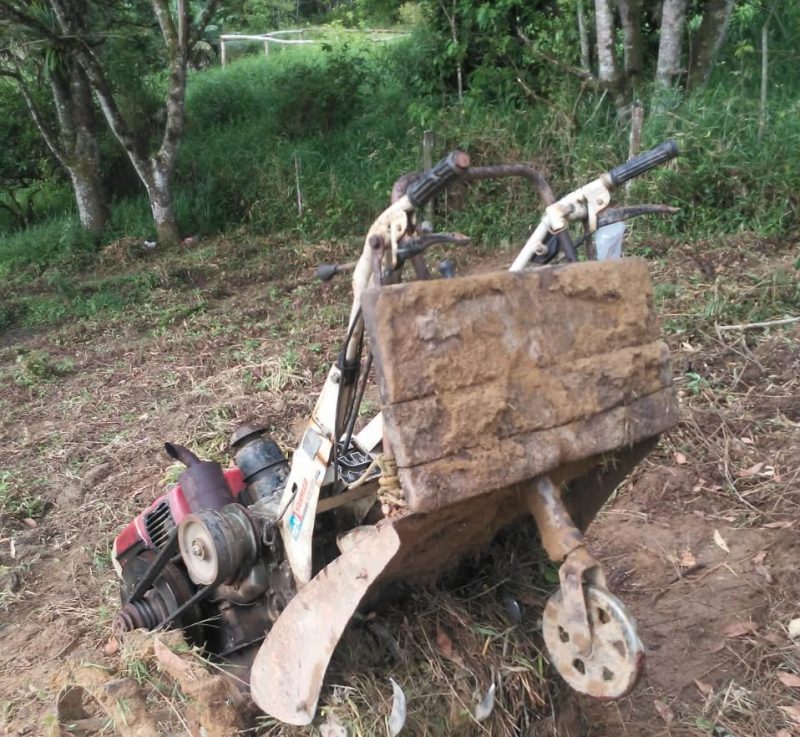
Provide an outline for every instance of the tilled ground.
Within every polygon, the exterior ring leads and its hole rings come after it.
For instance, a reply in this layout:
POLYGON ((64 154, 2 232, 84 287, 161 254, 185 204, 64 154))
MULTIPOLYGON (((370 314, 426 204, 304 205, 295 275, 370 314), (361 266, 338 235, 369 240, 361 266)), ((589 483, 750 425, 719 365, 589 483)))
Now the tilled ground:
MULTIPOLYGON (((682 422, 628 480, 591 529, 592 549, 606 562, 612 587, 636 613, 648 652, 648 674, 633 696, 607 707, 564 696, 547 674, 531 638, 551 570, 536 557, 520 560, 515 570, 496 563, 478 568, 467 596, 463 581, 451 588, 420 592, 373 622, 360 623, 339 659, 338 686, 325 692, 332 709, 357 734, 383 734, 391 700, 390 674, 409 694, 409 734, 489 734, 468 715, 501 668, 509 687, 499 690, 492 734, 546 734, 560 723, 560 734, 774 736, 800 733, 800 658, 787 633, 800 601, 797 564, 800 457, 797 441, 800 419, 798 326, 754 327, 750 324, 797 314, 800 307, 794 245, 743 237, 721 243, 646 245, 682 402, 682 422), (505 581, 522 605, 525 623, 513 628, 503 616, 501 597, 486 594, 505 581), (352 672, 366 640, 372 653, 359 677, 352 672)), ((348 302, 348 279, 323 286, 311 278, 316 262, 347 252, 343 244, 324 244, 301 250, 286 244, 251 244, 242 238, 203 244, 191 252, 131 259, 126 249, 111 252, 105 269, 149 270, 160 280, 149 301, 116 316, 66 324, 30 335, 15 330, 0 339, 0 734, 47 734, 64 665, 77 658, 148 681, 149 659, 104 652, 118 595, 109 549, 115 533, 177 477, 161 448, 165 440, 186 443, 202 454, 223 461, 229 432, 243 421, 260 420, 289 451, 341 338, 348 302)), ((186 703, 162 687, 152 689, 168 735, 180 728, 186 703)), ((498 265, 502 255, 472 263, 474 269, 498 265)), ((283 731, 264 722, 271 735, 283 731)))

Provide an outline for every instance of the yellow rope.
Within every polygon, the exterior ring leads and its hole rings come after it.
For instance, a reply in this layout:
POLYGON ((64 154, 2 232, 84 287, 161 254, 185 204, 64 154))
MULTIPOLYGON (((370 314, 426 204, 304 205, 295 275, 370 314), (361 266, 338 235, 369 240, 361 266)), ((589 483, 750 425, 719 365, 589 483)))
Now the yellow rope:
POLYGON ((381 475, 379 479, 379 499, 384 507, 390 507, 404 506, 405 502, 402 490, 399 481, 396 459, 392 457, 388 457, 381 455, 378 459, 378 465, 381 471, 381 475))

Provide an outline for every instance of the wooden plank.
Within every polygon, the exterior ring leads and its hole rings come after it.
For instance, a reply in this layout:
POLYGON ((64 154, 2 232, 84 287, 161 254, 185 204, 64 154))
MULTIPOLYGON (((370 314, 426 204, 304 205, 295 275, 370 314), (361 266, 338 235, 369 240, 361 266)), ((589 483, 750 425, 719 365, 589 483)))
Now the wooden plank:
POLYGON ((399 467, 399 476, 410 510, 416 512, 429 511, 552 471, 562 465, 591 456, 629 446, 637 442, 657 435, 675 424, 678 419, 677 400, 672 389, 668 388, 604 412, 562 426, 505 438, 488 439, 485 445, 463 449, 459 453, 415 466, 399 467))
POLYGON ((435 395, 389 405, 384 410, 384 419, 399 466, 412 466, 457 454, 464 448, 482 446, 496 438, 507 439, 517 435, 560 426, 613 408, 669 386, 671 378, 668 347, 662 341, 601 354, 570 363, 540 368, 525 360, 510 369, 508 376, 486 383, 443 392, 435 395))
POLYGON ((646 263, 636 258, 610 262, 595 262, 543 268, 526 273, 498 272, 449 280, 423 281, 368 290, 363 299, 364 317, 379 368, 381 396, 386 405, 503 379, 519 364, 542 367, 573 362, 596 354, 651 343, 658 338, 658 327, 652 305, 652 291, 646 263))
POLYGON ((547 473, 556 474, 560 468, 652 438, 677 422, 677 403, 672 391, 668 347, 657 339, 658 332, 647 265, 639 259, 576 264, 521 273, 498 272, 451 280, 402 284, 367 291, 364 301, 364 316, 378 367, 385 430, 398 462, 400 479, 411 512, 428 512, 547 473))

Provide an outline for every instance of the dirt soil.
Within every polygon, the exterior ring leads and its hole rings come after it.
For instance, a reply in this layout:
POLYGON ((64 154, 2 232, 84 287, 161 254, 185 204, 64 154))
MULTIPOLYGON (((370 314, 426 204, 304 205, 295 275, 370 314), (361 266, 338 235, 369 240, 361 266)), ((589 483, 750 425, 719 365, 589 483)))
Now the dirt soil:
MULTIPOLYGON (((142 683, 146 658, 124 658, 109 641, 109 623, 119 600, 109 552, 115 533, 176 478, 177 469, 161 450, 164 440, 185 443, 201 454, 224 462, 228 435, 239 423, 258 420, 267 424, 278 441, 289 451, 341 338, 348 301, 347 279, 323 286, 311 278, 315 264, 353 252, 355 244, 319 244, 310 248, 233 238, 196 246, 193 251, 141 257, 132 243, 99 269, 148 270, 159 275, 159 285, 148 302, 120 315, 80 321, 34 332, 17 330, 0 336, 0 735, 53 735, 55 702, 68 664, 77 662, 142 683)), ((578 697, 533 707, 571 713, 547 733, 531 722, 507 734, 557 733, 564 735, 712 735, 716 737, 786 737, 800 733, 800 652, 789 636, 789 623, 799 616, 800 400, 798 326, 716 328, 797 314, 800 305, 794 245, 741 237, 713 244, 645 244, 681 399, 682 422, 626 481, 589 531, 592 550, 606 564, 610 586, 635 613, 647 651, 647 673, 633 695, 607 706, 578 697)), ((468 647, 467 638, 459 638, 456 612, 447 638, 436 643, 439 652, 468 647)), ((408 734, 487 734, 487 729, 441 731, 415 722, 408 734)), ((511 257, 474 258, 465 268, 485 270, 511 257)), ((180 712, 171 694, 155 689, 163 711, 180 712)), ((384 734, 382 715, 374 731, 364 728, 361 734, 384 734)), ((381 715, 391 705, 385 700, 371 703, 381 715)))

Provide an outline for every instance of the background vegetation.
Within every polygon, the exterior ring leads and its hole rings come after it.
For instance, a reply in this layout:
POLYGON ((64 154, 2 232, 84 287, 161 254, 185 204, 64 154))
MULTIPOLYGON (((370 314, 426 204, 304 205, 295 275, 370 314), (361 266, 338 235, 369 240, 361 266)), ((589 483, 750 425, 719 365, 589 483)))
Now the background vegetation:
MULTIPOLYGON (((534 161, 559 192, 625 159, 628 146, 627 124, 603 89, 575 72, 579 57, 575 0, 555 2, 405 3, 362 1, 336 4, 331 11, 317 5, 251 0, 228 7, 208 33, 211 44, 221 30, 267 30, 275 25, 322 18, 330 23, 317 46, 291 47, 264 58, 259 47, 226 66, 192 71, 188 81, 185 131, 174 176, 174 203, 184 235, 205 237, 242 228, 255 235, 281 234, 302 242, 360 234, 387 202, 392 182, 402 173, 419 167, 422 132, 435 131, 437 156, 456 146, 467 150, 475 162, 534 161), (408 37, 382 44, 370 43, 345 28, 390 23, 408 30, 408 37)), ((642 201, 662 201, 682 207, 680 216, 646 226, 664 234, 691 240, 745 230, 784 236, 797 229, 800 170, 789 152, 800 149, 800 84, 795 73, 800 16, 795 1, 775 4, 751 0, 735 4, 724 45, 708 85, 688 93, 680 77, 669 87, 652 82, 659 28, 650 20, 643 21, 646 68, 633 89, 645 109, 644 147, 674 136, 684 152, 677 165, 638 182, 629 196, 642 201), (760 102, 762 78, 761 39, 766 22, 770 41, 767 118, 760 102)), ((113 198, 108 226, 99 238, 80 229, 65 179, 41 142, 12 86, 0 81, 2 168, 6 192, 0 220, 0 299, 6 291, 0 325, 22 320, 19 285, 59 285, 91 266, 99 248, 125 237, 142 244, 156 234, 146 199, 139 190, 131 165, 107 132, 101 138, 105 180, 113 198)), ((478 186, 441 202, 439 216, 488 244, 523 237, 537 218, 538 202, 522 184, 506 183, 478 186)), ((144 130, 152 117, 157 132, 159 68, 139 61, 128 102, 144 130)), ((698 32, 704 4, 690 1, 684 33, 688 41, 698 32)), ((115 79, 124 81, 127 50, 112 71, 115 79)), ((131 290, 147 289, 140 280, 131 290)), ((60 299, 75 297, 63 289, 60 299)))

